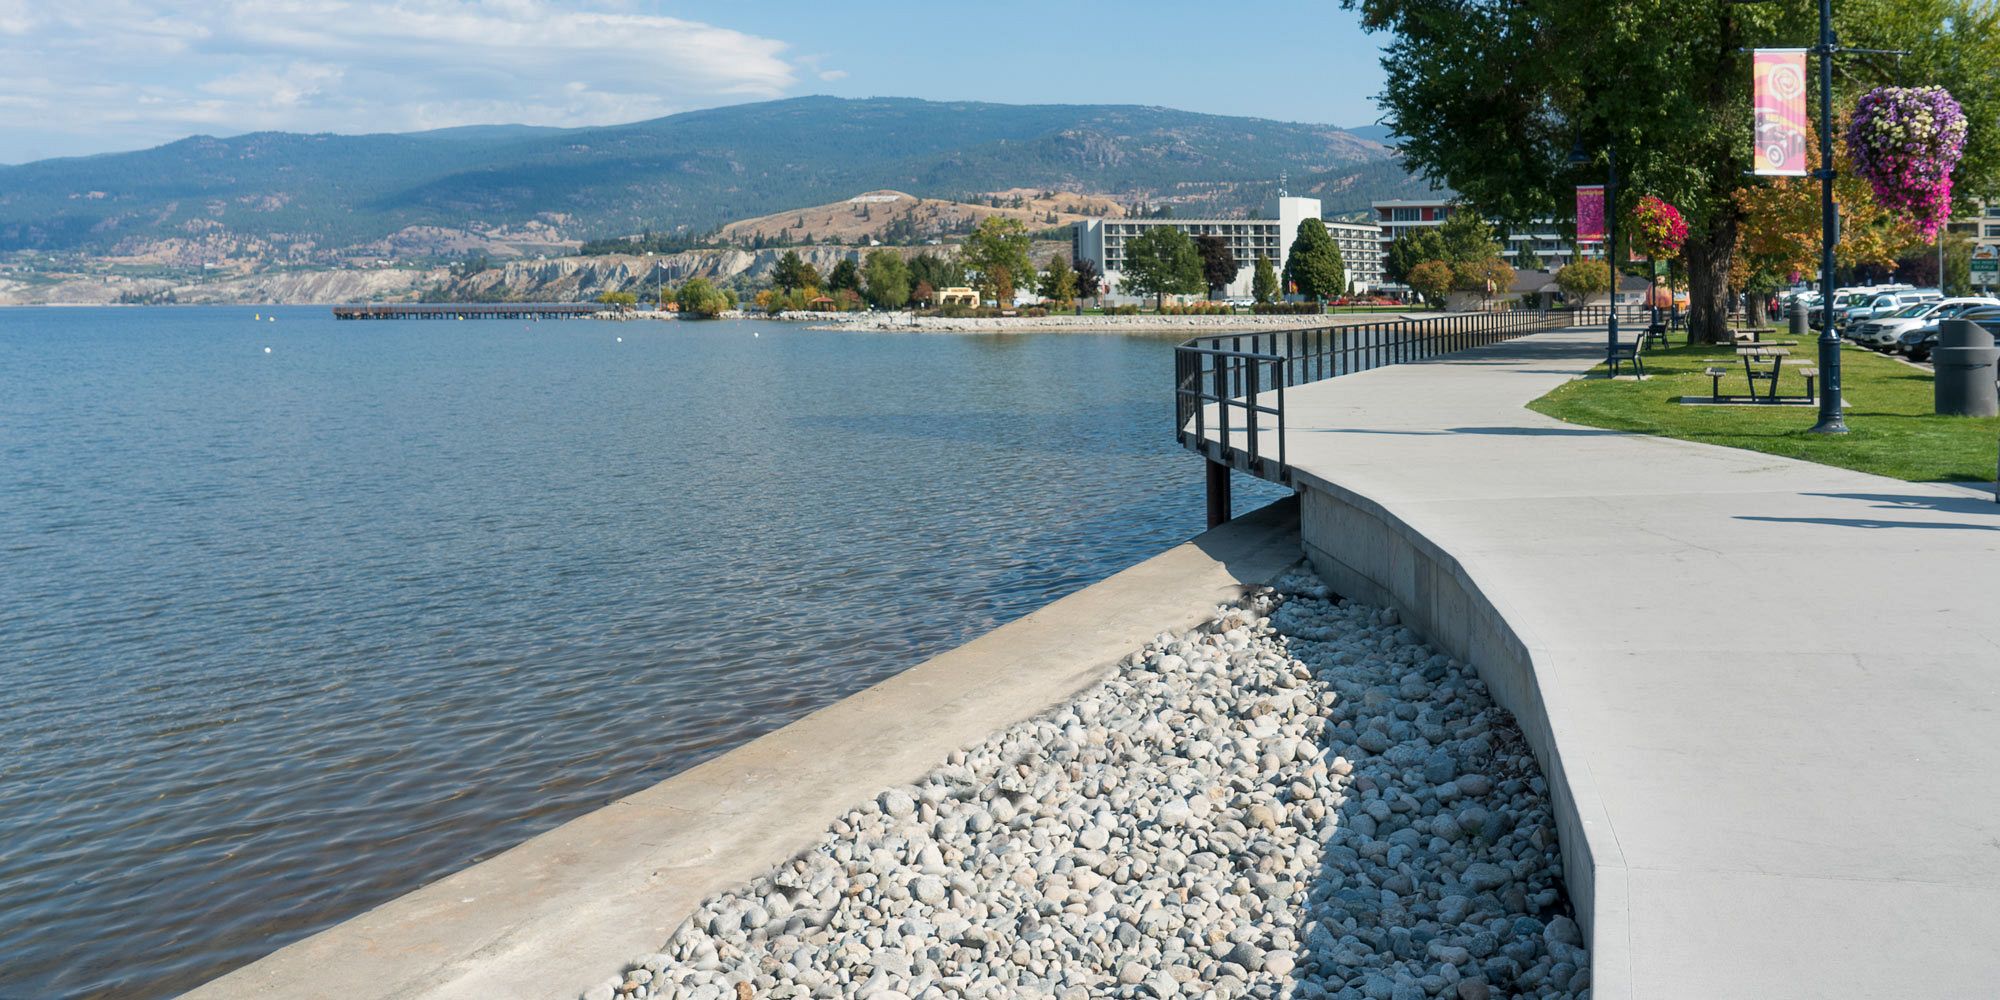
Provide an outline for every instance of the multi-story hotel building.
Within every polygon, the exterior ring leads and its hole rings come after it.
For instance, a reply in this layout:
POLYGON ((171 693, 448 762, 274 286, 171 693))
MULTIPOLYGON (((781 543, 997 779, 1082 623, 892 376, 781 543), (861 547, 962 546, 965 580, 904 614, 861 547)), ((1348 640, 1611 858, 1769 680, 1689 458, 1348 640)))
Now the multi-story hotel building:
MULTIPOLYGON (((1372 202, 1383 254, 1400 237, 1416 229, 1440 226, 1456 208, 1451 201, 1444 199, 1398 199, 1372 202)), ((1502 245, 1502 256, 1511 264, 1517 264, 1526 249, 1531 248, 1545 269, 1554 270, 1570 262, 1571 252, 1570 243, 1555 220, 1535 220, 1518 232, 1494 223, 1502 245)), ((1601 240, 1583 242, 1586 257, 1601 252, 1601 240)))
MULTIPOLYGON (((1194 237, 1217 236, 1227 240, 1239 267, 1238 275, 1225 291, 1228 296, 1250 296, 1256 257, 1266 256, 1281 276, 1299 223, 1307 219, 1320 219, 1322 209, 1319 199, 1278 196, 1265 219, 1090 219, 1072 223, 1072 259, 1093 261, 1103 270, 1108 288, 1116 289, 1124 267, 1126 243, 1155 226, 1172 226, 1194 237)), ((1351 290, 1357 293, 1371 290, 1382 281, 1382 243, 1375 225, 1324 222, 1342 252, 1351 290)))

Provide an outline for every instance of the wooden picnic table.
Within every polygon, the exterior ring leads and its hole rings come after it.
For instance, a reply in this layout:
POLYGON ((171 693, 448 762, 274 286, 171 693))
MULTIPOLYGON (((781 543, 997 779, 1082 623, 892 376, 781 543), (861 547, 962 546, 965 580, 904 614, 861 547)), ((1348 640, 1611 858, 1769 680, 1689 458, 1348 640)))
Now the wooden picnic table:
POLYGON ((1741 334, 1745 333, 1749 334, 1752 343, 1760 343, 1762 335, 1777 332, 1778 328, 1774 326, 1740 326, 1735 328, 1735 332, 1741 334))

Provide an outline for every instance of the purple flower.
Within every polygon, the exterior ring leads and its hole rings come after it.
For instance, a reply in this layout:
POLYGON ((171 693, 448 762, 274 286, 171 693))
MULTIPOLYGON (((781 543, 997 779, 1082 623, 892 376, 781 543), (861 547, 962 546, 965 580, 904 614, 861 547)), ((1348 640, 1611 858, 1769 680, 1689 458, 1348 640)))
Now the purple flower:
POLYGON ((1967 125, 1961 107, 1943 87, 1874 89, 1858 101, 1845 141, 1857 173, 1869 181, 1880 204, 1910 221, 1926 239, 1934 239, 1949 218, 1952 186, 1951 175, 1962 155, 1967 125))

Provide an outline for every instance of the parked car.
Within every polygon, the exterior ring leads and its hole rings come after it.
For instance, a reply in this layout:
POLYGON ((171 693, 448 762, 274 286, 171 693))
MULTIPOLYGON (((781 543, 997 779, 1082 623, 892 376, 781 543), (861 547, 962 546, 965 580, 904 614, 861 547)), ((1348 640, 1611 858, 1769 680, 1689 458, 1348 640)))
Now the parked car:
POLYGON ((1919 289, 1906 287, 1873 295, 1863 295, 1850 302, 1841 319, 1843 328, 1881 316, 1886 316, 1918 302, 1936 301, 1943 297, 1936 289, 1919 289))
MULTIPOLYGON (((1908 331, 1902 336, 1899 345, 1903 353, 1913 361, 1924 362, 1929 360, 1939 338, 1938 322, 1933 320, 1921 327, 1908 331)), ((2000 337, 2000 306, 1981 306, 1961 313, 1957 318, 1969 320, 1985 328, 1988 332, 2000 337)))
POLYGON ((2000 306, 2000 300, 1988 297, 1961 297, 1916 302, 1888 315, 1856 323, 1845 335, 1855 343, 1886 351, 1895 351, 1904 332, 1941 319, 1953 318, 1966 311, 1984 306, 2000 306))

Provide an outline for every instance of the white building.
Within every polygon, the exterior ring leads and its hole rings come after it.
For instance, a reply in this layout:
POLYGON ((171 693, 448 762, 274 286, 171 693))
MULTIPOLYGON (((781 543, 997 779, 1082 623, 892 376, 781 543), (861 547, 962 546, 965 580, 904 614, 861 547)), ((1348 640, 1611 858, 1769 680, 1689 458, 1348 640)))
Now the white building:
MULTIPOLYGON (((1250 297, 1257 256, 1268 257, 1281 276, 1299 223, 1307 219, 1320 219, 1322 209, 1319 199, 1279 196, 1264 219, 1090 219, 1072 223, 1072 260, 1092 260, 1104 272, 1106 288, 1115 290, 1124 268, 1126 243, 1155 226, 1172 226, 1194 237, 1217 236, 1227 240, 1239 267, 1237 278, 1224 290, 1231 297, 1250 297)), ((1340 248, 1353 292, 1368 291, 1381 281, 1382 245, 1374 225, 1327 222, 1326 227, 1340 248)))
MULTIPOLYGON (((1413 230, 1441 226, 1454 209, 1453 203, 1445 199, 1397 199, 1372 202, 1384 255, 1396 239, 1413 230)), ((1534 220, 1522 231, 1511 231, 1495 222, 1495 228, 1502 236, 1502 255, 1510 265, 1518 266, 1524 249, 1532 248, 1543 268, 1553 270, 1570 263, 1571 247, 1556 220, 1534 220)), ((1583 242, 1586 256, 1601 254, 1601 240, 1583 242)))

